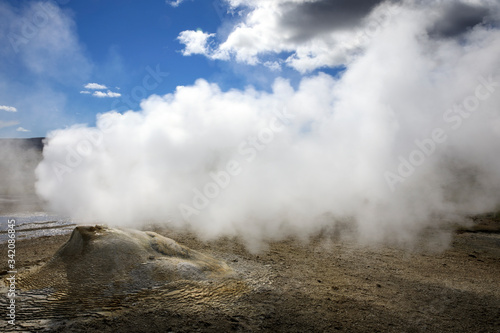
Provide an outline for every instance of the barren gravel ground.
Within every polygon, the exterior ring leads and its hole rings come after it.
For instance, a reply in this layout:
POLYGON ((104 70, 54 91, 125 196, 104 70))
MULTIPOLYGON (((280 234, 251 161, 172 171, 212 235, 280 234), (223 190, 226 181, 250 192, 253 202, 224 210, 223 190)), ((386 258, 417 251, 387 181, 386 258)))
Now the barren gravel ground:
MULTIPOLYGON (((353 242, 323 235, 305 244, 292 240, 271 243, 268 249, 256 255, 246 251, 244 246, 236 240, 225 239, 214 242, 201 242, 189 234, 171 232, 162 228, 154 230, 192 248, 224 260, 238 272, 238 277, 224 280, 195 282, 179 281, 123 297, 98 297, 92 293, 63 295, 50 291, 22 291, 17 301, 17 321, 14 327, 6 323, 6 310, 2 310, 1 331, 108 332, 258 332, 500 332, 500 230, 498 221, 482 219, 478 228, 454 234, 450 247, 443 251, 435 251, 425 247, 414 246, 412 250, 387 247, 361 247, 353 242)), ((40 238, 18 242, 16 256, 18 268, 31 269, 46 262, 70 236, 66 235, 40 238)), ((6 308, 6 297, 2 297, 0 303, 2 309, 6 308)), ((3 243, 0 250, 6 258, 7 248, 3 243)), ((6 259, 1 264, 0 271, 6 270, 6 259)))

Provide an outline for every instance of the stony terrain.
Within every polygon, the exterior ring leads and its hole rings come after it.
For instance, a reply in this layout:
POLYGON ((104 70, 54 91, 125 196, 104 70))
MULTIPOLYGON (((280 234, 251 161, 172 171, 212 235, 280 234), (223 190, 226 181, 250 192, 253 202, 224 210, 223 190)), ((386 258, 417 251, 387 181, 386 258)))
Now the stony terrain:
MULTIPOLYGON (((334 235, 323 234, 306 243, 290 240, 271 243, 267 249, 258 254, 250 254, 237 239, 224 239, 213 242, 201 242, 191 235, 160 228, 153 230, 193 249, 227 262, 237 274, 233 277, 222 279, 208 279, 199 281, 179 280, 124 295, 118 293, 104 296, 99 293, 60 295, 50 288, 22 291, 17 301, 18 320, 15 327, 8 326, 5 321, 0 322, 2 331, 98 332, 223 332, 231 331, 258 332, 500 332, 500 226, 497 219, 483 217, 477 218, 475 227, 454 233, 449 247, 441 249, 417 244, 411 248, 365 247, 334 235)), ((70 237, 66 235, 19 241, 17 245, 17 265, 27 270, 35 270, 48 261, 70 237)), ((0 308, 5 308, 5 298, 1 298, 0 308)), ((6 270, 6 262, 1 263, 0 271, 6 270)), ((0 251, 6 254, 6 246, 2 243, 0 251)), ((28 273, 19 272, 21 277, 28 273)))

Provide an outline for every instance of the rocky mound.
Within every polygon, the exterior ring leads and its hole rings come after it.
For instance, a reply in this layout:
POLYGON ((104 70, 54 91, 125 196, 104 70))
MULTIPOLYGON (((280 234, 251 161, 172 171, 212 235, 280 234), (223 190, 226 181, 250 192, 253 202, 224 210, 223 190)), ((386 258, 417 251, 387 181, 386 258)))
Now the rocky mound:
POLYGON ((153 232, 146 232, 128 229, 115 229, 102 226, 80 226, 75 228, 69 241, 58 250, 52 259, 39 269, 21 279, 20 288, 27 290, 48 288, 65 293, 72 293, 79 292, 86 293, 99 291, 99 293, 113 294, 153 287, 177 280, 203 280, 224 277, 233 274, 232 270, 223 262, 179 244, 173 240, 153 232))

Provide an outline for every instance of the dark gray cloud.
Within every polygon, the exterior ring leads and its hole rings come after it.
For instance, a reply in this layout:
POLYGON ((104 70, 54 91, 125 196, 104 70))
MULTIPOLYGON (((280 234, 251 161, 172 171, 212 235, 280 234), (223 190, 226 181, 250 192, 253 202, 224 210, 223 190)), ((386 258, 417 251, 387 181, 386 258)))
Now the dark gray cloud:
MULTIPOLYGON (((280 20, 280 25, 292 33, 291 40, 298 42, 307 40, 320 34, 342 29, 348 29, 362 24, 362 20, 379 4, 385 2, 401 2, 397 0, 317 0, 319 1, 283 5, 282 16, 280 20)), ((439 38, 457 37, 479 24, 486 22, 491 14, 491 9, 483 6, 468 4, 461 1, 451 1, 442 7, 441 12, 435 23, 428 31, 432 37, 439 38)), ((422 1, 420 5, 427 6, 426 1, 422 1)))
POLYGON ((429 35, 440 38, 456 37, 466 32, 475 26, 484 22, 490 14, 490 10, 486 7, 476 6, 459 2, 455 2, 447 5, 444 9, 441 15, 429 31, 429 35))
POLYGON ((298 41, 308 39, 318 34, 339 29, 346 29, 358 25, 364 17, 370 13, 376 5, 385 1, 383 0, 321 0, 314 2, 309 2, 298 4, 291 4, 285 5, 280 24, 294 33, 292 38, 298 41))

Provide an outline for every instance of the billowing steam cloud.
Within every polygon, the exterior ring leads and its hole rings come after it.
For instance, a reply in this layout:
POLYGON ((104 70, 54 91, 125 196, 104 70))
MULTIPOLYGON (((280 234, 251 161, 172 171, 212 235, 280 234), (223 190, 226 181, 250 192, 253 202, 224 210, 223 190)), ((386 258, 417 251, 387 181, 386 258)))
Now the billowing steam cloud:
MULTIPOLYGON (((429 15, 416 4, 400 8, 397 15, 388 16, 364 42, 365 47, 350 59, 342 76, 334 77, 322 73, 304 77, 296 90, 286 79, 277 79, 270 93, 250 89, 222 92, 217 85, 199 79, 193 86, 180 87, 172 94, 150 97, 142 102, 140 111, 110 112, 99 116, 96 128, 78 126, 50 133, 43 160, 37 169, 37 192, 56 211, 89 221, 99 221, 117 225, 138 226, 146 222, 162 222, 179 227, 189 227, 205 239, 225 235, 240 235, 251 245, 263 240, 295 235, 308 236, 342 221, 351 223, 362 241, 412 241, 427 226, 437 227, 465 216, 498 209, 500 202, 500 83, 500 30, 493 24, 475 24, 462 28, 435 22, 447 15, 429 15)), ((494 5, 485 7, 491 17, 494 5)))

